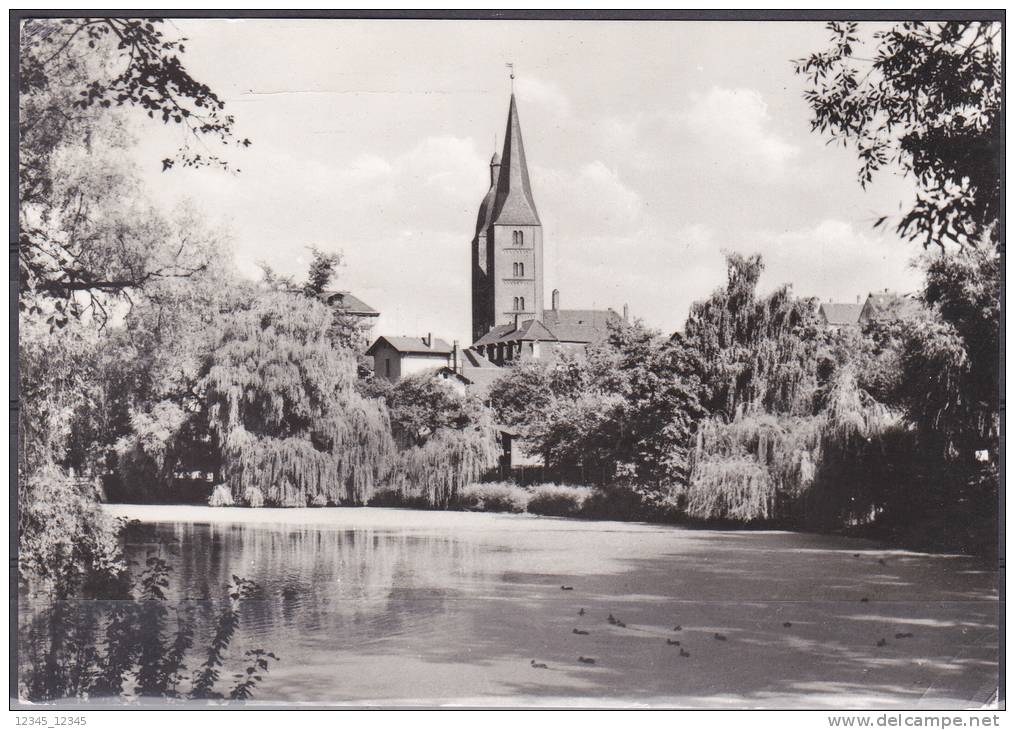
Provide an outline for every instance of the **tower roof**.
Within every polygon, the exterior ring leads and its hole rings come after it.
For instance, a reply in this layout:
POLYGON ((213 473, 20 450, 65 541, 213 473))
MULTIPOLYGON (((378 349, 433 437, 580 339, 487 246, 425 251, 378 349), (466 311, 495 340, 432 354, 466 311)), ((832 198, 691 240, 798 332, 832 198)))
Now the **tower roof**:
POLYGON ((513 93, 511 97, 499 176, 496 188, 495 202, 492 222, 496 224, 509 225, 541 225, 531 191, 515 98, 513 93))

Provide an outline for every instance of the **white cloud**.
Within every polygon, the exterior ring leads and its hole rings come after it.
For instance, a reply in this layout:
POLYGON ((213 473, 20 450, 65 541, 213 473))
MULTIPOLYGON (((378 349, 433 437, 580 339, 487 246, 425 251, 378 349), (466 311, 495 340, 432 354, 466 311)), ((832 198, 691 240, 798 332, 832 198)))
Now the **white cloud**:
POLYGON ((551 82, 547 82, 531 76, 522 76, 515 81, 517 95, 519 99, 524 99, 526 107, 533 106, 539 106, 554 115, 559 119, 566 117, 571 113, 571 104, 569 100, 559 87, 551 82))
POLYGON ((576 170, 563 170, 532 166, 533 179, 540 181, 534 190, 539 210, 549 225, 572 234, 608 235, 633 232, 641 225, 644 214, 644 203, 640 195, 623 181, 616 170, 612 170, 599 159, 582 165, 576 170))
POLYGON ((762 164, 778 172, 799 153, 799 149, 786 141, 773 130, 767 106, 761 94, 755 90, 713 87, 705 94, 693 93, 689 107, 676 115, 677 122, 700 141, 714 148, 724 162, 750 169, 762 164))

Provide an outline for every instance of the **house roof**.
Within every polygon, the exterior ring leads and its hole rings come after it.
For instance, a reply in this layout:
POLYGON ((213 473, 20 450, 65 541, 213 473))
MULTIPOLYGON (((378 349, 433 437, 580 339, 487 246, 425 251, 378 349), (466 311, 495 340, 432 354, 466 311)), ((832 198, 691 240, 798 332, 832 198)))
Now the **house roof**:
POLYGON ((862 305, 854 303, 837 303, 828 302, 820 304, 819 311, 823 316, 827 324, 832 325, 857 325, 859 321, 862 305))
POLYGON ((603 339, 609 335, 607 321, 620 321, 620 316, 611 310, 552 310, 543 310, 543 319, 531 319, 520 322, 517 328, 512 324, 497 325, 472 345, 476 347, 505 342, 526 341, 553 341, 577 343, 592 343, 603 339))
POLYGON ((461 351, 461 356, 463 368, 482 369, 500 371, 501 368, 475 350, 469 348, 461 351))
POLYGON ((612 310, 578 310, 550 309, 543 311, 542 321, 558 340, 568 342, 594 342, 606 338, 610 332, 606 324, 611 321, 620 322, 620 316, 612 310))
POLYGON ((326 304, 349 314, 374 317, 379 316, 379 312, 367 304, 357 297, 346 291, 325 290, 319 294, 320 300, 326 304))
POLYGON ((496 189, 495 202, 492 223, 504 225, 541 225, 532 194, 520 128, 515 97, 512 92, 510 102, 501 163, 496 189))
POLYGON ((454 376, 464 383, 467 387, 471 386, 478 392, 485 392, 494 381, 504 374, 505 369, 496 365, 475 350, 469 348, 461 352, 461 372, 456 372, 450 367, 441 367, 441 372, 449 376, 454 376))
POLYGON ((867 319, 882 318, 898 318, 916 311, 921 307, 920 302, 910 295, 886 291, 876 293, 870 293, 863 307, 867 319))
POLYGON ((386 343, 401 354, 414 354, 444 356, 451 354, 452 346, 440 338, 433 338, 431 346, 427 346, 424 338, 420 337, 396 336, 379 336, 365 353, 371 355, 382 343, 386 343))
POLYGON ((490 329, 487 333, 477 340, 471 347, 475 347, 507 341, 511 338, 505 337, 516 329, 513 324, 503 324, 501 325, 496 325, 490 329))

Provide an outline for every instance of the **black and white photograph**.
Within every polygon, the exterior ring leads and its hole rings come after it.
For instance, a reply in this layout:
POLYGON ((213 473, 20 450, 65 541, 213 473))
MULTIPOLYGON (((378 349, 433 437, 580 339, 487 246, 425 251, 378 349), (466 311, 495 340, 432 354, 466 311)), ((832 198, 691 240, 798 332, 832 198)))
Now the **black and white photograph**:
POLYGON ((10 10, 10 706, 20 725, 83 725, 94 710, 527 709, 810 710, 825 714, 807 727, 850 725, 854 713, 943 712, 993 727, 1004 707, 1004 419, 1003 10, 668 13, 641 11, 73 11, 10 10))

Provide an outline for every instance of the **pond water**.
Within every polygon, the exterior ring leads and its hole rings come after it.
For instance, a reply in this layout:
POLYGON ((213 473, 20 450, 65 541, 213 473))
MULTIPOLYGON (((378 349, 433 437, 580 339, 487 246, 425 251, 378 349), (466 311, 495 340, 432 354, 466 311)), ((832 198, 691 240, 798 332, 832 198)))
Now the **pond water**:
POLYGON ((628 523, 575 521, 540 517, 361 508, 291 510, 109 505, 110 512, 143 520, 127 548, 134 561, 158 554, 172 565, 170 597, 195 599, 212 609, 233 574, 257 581, 262 593, 243 604, 240 632, 226 667, 239 666, 243 649, 262 646, 280 656, 254 697, 266 703, 530 705, 631 705, 695 707, 976 707, 998 686, 998 574, 969 558, 889 550, 862 540, 775 531, 708 531, 628 523), (610 615, 627 625, 610 624, 610 615))

